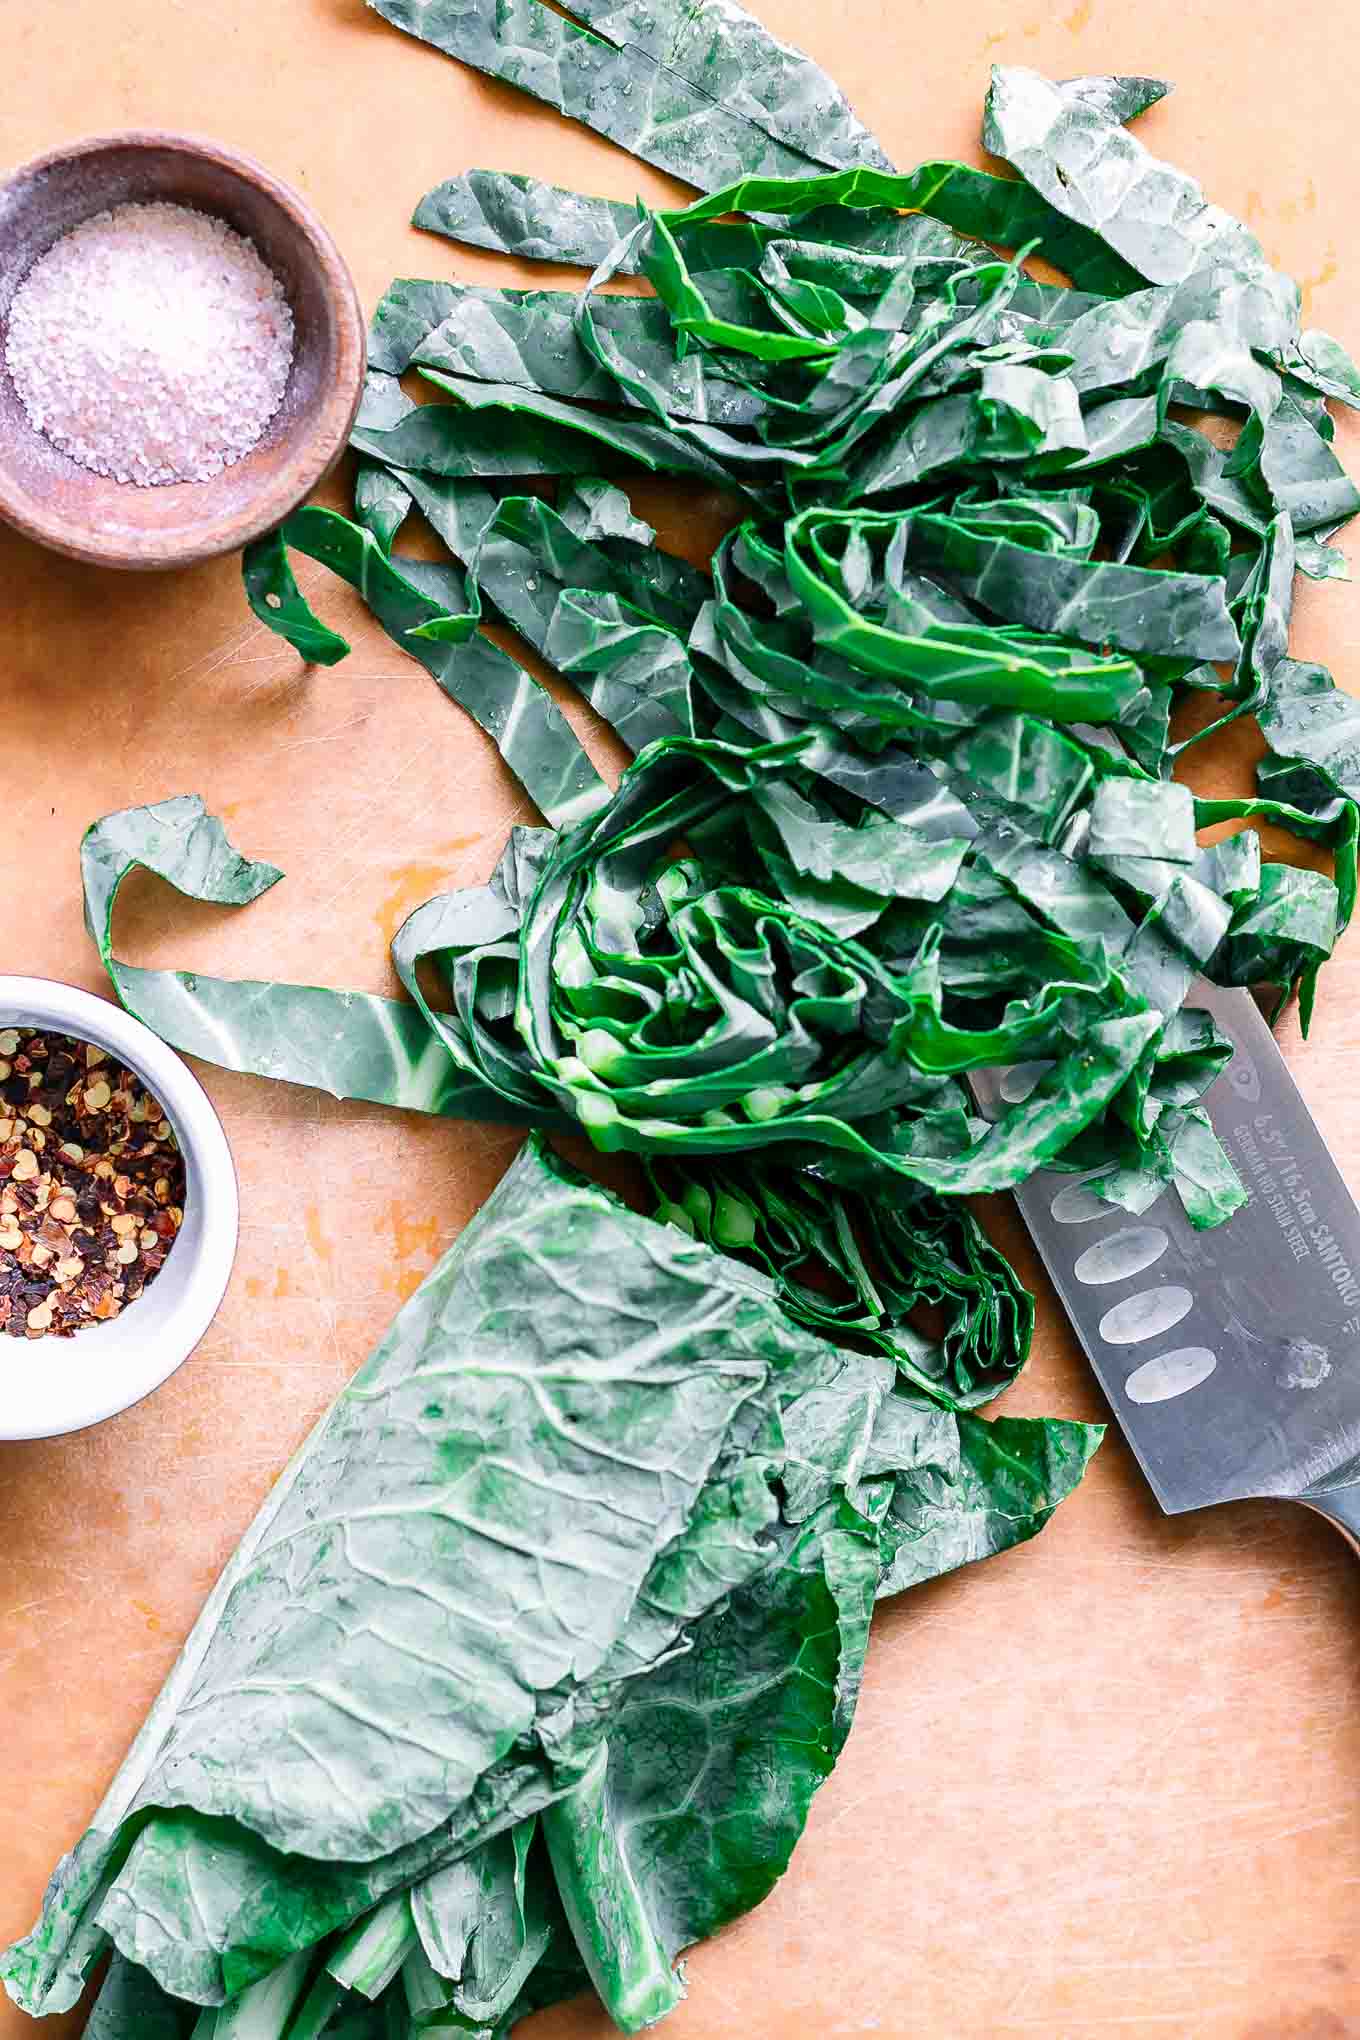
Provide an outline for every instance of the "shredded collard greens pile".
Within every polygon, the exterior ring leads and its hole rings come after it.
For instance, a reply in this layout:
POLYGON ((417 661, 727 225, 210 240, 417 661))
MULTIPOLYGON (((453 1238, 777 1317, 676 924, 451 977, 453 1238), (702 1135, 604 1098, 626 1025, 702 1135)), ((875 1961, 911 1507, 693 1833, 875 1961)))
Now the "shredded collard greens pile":
POLYGON ((1360 408, 1360 375, 1248 233, 1127 131, 1166 87, 1148 79, 993 74, 982 139, 1019 177, 938 161, 900 174, 819 70, 727 0, 576 5, 583 26, 529 0, 373 0, 396 25, 554 105, 709 194, 660 212, 476 170, 427 195, 416 223, 460 243, 591 268, 580 294, 398 279, 375 315, 352 518, 308 507, 246 555, 251 606, 308 660, 331 664, 348 649, 299 593, 289 553, 324 562, 496 743, 548 826, 515 829, 491 881, 419 907, 393 944, 406 999, 134 969, 111 951, 117 888, 138 867, 201 899, 245 905, 280 876, 239 856, 193 795, 105 817, 82 850, 89 924, 122 1000, 178 1047, 231 1067, 412 1109, 538 1128, 513 1171, 301 1453, 225 1576, 115 1788, 4 1973, 29 2010, 63 2007, 110 1938, 119 1951, 89 2029, 99 2039, 362 2040, 436 2032, 493 2034, 589 1980, 625 2030, 670 2008, 676 1951, 757 1902, 780 1872, 850 1722, 872 1599, 1033 1534, 1078 1476, 1097 1434, 1082 1426, 977 1419, 1026 1356, 1033 1306, 960 1200, 1056 1163, 1133 1212, 1173 1187, 1197 1226, 1226 1220, 1245 1195, 1199 1102, 1230 1049, 1187 996, 1197 976, 1298 992, 1303 1013, 1355 901, 1360 712, 1323 669, 1288 656, 1294 576, 1345 577, 1332 535, 1360 502, 1333 449, 1329 398, 1360 408), (660 547, 621 485, 642 473, 729 492, 734 524, 705 573, 660 547), (1182 752, 1244 716, 1266 740, 1253 800, 1199 800, 1173 776, 1182 752), (546 689, 482 625, 506 626, 580 692, 635 756, 611 790, 546 689), (556 1161, 543 1136, 569 1130, 640 1159, 663 1224, 632 1216, 556 1161), (969 1071, 1023 1061, 1035 1082, 991 1124, 974 1108, 969 1071), (1331 853, 1334 874, 1264 860, 1251 822, 1266 820, 1331 853), (394 549, 415 512, 448 548, 439 565, 394 549), (1172 711, 1198 693, 1208 714, 1173 742, 1172 711))
MULTIPOLYGON (((483 171, 440 186, 416 217, 475 245, 596 264, 580 295, 398 280, 376 312, 354 520, 309 507, 247 555, 246 584, 258 616, 315 661, 347 650, 300 597, 287 556, 304 552, 360 589, 377 619, 490 734, 552 828, 517 830, 490 885, 430 901, 402 927, 393 954, 414 1006, 284 986, 241 987, 126 970, 107 949, 113 892, 135 863, 211 899, 247 899, 275 874, 237 861, 209 820, 182 803, 108 817, 86 844, 90 912, 123 997, 179 1045, 238 1067, 426 1110, 585 1130, 600 1149, 639 1153, 673 1186, 667 1201, 719 1244, 782 1257, 762 1185, 798 1201, 799 1236, 832 1241, 826 1186, 870 1207, 1014 1186, 1042 1163, 1098 1168, 1101 1193, 1137 1211, 1172 1182, 1197 1225, 1224 1220, 1244 1196, 1198 1101, 1227 1052, 1210 1021, 1183 1006, 1196 975, 1298 991, 1306 1025, 1318 972, 1355 904, 1357 712, 1323 670, 1287 656, 1293 577, 1345 570, 1329 537, 1360 501, 1333 450, 1329 395, 1360 405, 1360 376, 1328 336, 1300 330, 1297 289, 1190 179, 1151 158, 1122 125, 1165 90, 1153 81, 995 74, 982 138, 1024 181, 944 162, 893 173, 809 66, 719 8, 675 21, 662 72, 704 78, 699 18, 747 87, 627 139, 672 168, 679 142, 732 181, 684 210, 650 213, 483 171), (707 575, 659 547, 616 482, 641 469, 723 486, 741 508, 707 575), (547 691, 478 625, 504 621, 586 697, 637 756, 611 793, 547 691), (1255 800, 1198 800, 1171 776, 1185 747, 1250 714, 1267 739, 1255 800), (967 1071, 1018 1060, 1051 1064, 1029 1096, 988 1127, 974 1113, 967 1071), (1208 825, 1261 818, 1333 852, 1335 876, 1264 859, 1252 828, 1201 847, 1208 825), (447 543, 450 564, 428 565, 391 550, 412 509, 447 543), (1222 698, 1221 712, 1174 744, 1171 709, 1192 691, 1222 698), (1059 264, 1072 287, 1037 282, 979 235, 1059 264), (714 1230, 710 1177, 741 1204, 736 1236, 714 1230), (1186 418, 1207 410, 1238 426, 1230 451, 1186 418), (447 1010, 426 1004, 417 971, 427 959, 446 985, 447 1010), (398 379, 409 369, 453 401, 415 404, 398 379), (644 277, 654 296, 603 294, 617 274, 644 277), (531 495, 504 478, 549 478, 531 495)), ((532 1, 508 12, 436 1, 392 16, 446 49, 546 92, 570 111, 613 104, 595 70, 655 92, 663 8, 621 9, 593 37, 532 1)))

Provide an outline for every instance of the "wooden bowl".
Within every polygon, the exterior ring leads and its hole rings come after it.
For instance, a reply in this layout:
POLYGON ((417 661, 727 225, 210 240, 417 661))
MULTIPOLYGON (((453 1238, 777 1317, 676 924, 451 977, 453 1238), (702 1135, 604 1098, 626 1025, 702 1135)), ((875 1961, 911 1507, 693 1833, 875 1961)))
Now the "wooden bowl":
POLYGON ((208 140, 164 132, 138 131, 84 140, 38 157, 0 183, 0 517, 42 544, 83 561, 119 568, 165 570, 229 552, 276 525, 310 494, 345 448, 362 389, 366 355, 364 322, 352 278, 331 237, 302 199, 252 160, 208 140), (282 403, 259 443, 241 460, 209 480, 146 487, 112 481, 81 466, 32 428, 3 362, 9 306, 23 276, 58 238, 94 214, 124 202, 170 201, 218 216, 249 238, 285 287, 295 322, 295 355, 282 403))

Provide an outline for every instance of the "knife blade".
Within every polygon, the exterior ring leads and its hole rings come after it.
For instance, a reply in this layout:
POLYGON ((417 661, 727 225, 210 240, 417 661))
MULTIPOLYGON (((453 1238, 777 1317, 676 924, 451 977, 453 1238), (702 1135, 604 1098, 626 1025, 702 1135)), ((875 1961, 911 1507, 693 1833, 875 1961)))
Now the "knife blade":
MULTIPOLYGON (((1250 993, 1199 984, 1190 1003, 1206 1009, 1233 1043, 1233 1056, 1202 1101, 1250 1196, 1222 1227, 1196 1232, 1171 1187, 1138 1218, 1100 1200, 1072 1173, 1042 1170, 1016 1193, 1021 1212, 1112 1409, 1163 1509, 1170 1514, 1244 1497, 1293 1497, 1319 1509, 1356 1542, 1360 1537, 1360 1213, 1250 993)), ((1032 1088, 1045 1064, 977 1072, 975 1086, 981 1107, 991 1117, 1032 1088)))

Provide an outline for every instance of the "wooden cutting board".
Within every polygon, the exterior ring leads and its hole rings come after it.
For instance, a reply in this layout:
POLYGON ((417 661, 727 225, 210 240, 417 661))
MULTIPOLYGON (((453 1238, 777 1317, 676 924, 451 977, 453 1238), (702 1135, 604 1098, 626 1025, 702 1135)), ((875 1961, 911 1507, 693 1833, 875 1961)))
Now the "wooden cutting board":
MULTIPOLYGON (((1360 1598, 1346 1549, 1304 1512, 1246 1504, 1172 1522, 1160 1517, 1116 1434, 1080 1493, 1037 1543, 895 1602, 879 1615, 858 1724, 787 1877, 761 1911, 690 1958, 691 1998, 668 2026, 675 2040, 870 2033, 927 2039, 1340 2040, 1360 2033, 1360 1598)), ((76 854, 81 828, 107 808, 197 789, 247 852, 281 863, 290 881, 235 918, 129 886, 121 950, 138 960, 389 989, 386 943, 406 910, 440 886, 482 880, 524 804, 484 738, 328 583, 323 604, 356 649, 338 669, 309 672, 245 610, 231 560, 172 579, 97 575, 0 533, 0 965, 103 987, 82 928, 76 854)), ((236 1275, 217 1325, 191 1362, 144 1406, 84 1436, 0 1450, 0 1940, 29 1926, 54 1859, 77 1838, 219 1568, 289 1452, 510 1158, 511 1136, 352 1106, 205 1070, 240 1166, 244 1222, 236 1275)), ((254 153, 310 196, 346 250, 369 308, 395 272, 520 282, 512 264, 449 250, 404 225, 415 199, 443 175, 486 164, 624 198, 677 189, 613 148, 392 31, 353 0, 12 0, 0 9, 4 164, 81 133, 144 124, 197 129, 254 153)), ((883 5, 880 0, 758 0, 761 16, 823 61, 899 161, 973 151, 988 64, 1169 73, 1179 87, 1140 130, 1254 226, 1273 260, 1300 277, 1309 319, 1360 343, 1360 177, 1351 10, 1311 0, 1283 11, 1263 0, 1093 0, 883 5)), ((1299 1080, 1360 1189, 1360 949, 1354 940, 1330 974, 1299 1080)), ((1008 1210, 994 1223, 1041 1293, 1037 1354, 1007 1409, 1099 1418, 1102 1405, 1008 1210)), ((1360 692, 1360 591, 1303 587, 1296 645, 1360 692)), ((605 2022, 584 2004, 526 2026, 534 2040, 598 2040, 605 2022)), ((1203 788, 1245 787, 1246 745, 1199 768, 1203 788)), ((21 1344, 0 1340, 0 1366, 61 1364, 21 1344)), ((1360 430, 1343 415, 1337 443, 1360 469, 1360 430)), ((6 2005, 0 2040, 20 2040, 31 2024, 6 2005)))

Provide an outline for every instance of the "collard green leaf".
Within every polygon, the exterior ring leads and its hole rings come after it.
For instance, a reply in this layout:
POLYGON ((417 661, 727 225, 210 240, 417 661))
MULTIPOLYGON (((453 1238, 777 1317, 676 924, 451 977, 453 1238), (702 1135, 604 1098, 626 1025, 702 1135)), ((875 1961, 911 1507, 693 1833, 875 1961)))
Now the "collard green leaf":
POLYGON ((584 0, 577 11, 593 30, 623 48, 647 52, 667 70, 695 83, 714 101, 815 160, 836 166, 864 162, 891 167, 879 144, 852 113, 839 89, 809 58, 774 36, 759 20, 731 0, 615 0, 584 0))
POLYGON ((337 1096, 363 1097, 420 1110, 480 1116, 479 1106, 495 1106, 483 1089, 461 1077, 416 1007, 366 994, 273 983, 219 980, 179 972, 142 970, 120 963, 112 953, 112 920, 119 885, 132 869, 150 870, 187 896, 223 905, 243 905, 259 897, 283 876, 275 867, 243 859, 229 844, 219 821, 207 814, 199 796, 184 797, 110 815, 86 832, 81 851, 87 924, 121 999, 161 1035, 184 1051, 228 1067, 313 1086, 337 1096))
MULTIPOLYGON (((456 578, 436 575, 437 595, 424 590, 433 577, 413 564, 404 573, 373 536, 333 512, 304 507, 260 545, 271 559, 289 545, 312 556, 360 591, 385 630, 492 736, 506 761, 540 809, 551 821, 566 822, 606 800, 607 790, 570 727, 546 691, 504 651, 476 633, 477 610, 456 578)), ((247 592, 263 620, 270 621, 270 610, 251 583, 255 547, 246 556, 247 592)), ((284 633, 295 643, 296 624, 290 620, 284 633)))
MULTIPOLYGON (((344 2030, 369 2016, 331 1985, 378 1999, 378 2016, 491 2026, 577 1986, 572 1935, 615 2010, 628 2014, 640 1948, 653 1947, 651 2008, 674 1994, 669 1961, 681 1945, 759 1901, 782 1869, 852 1717, 873 1596, 896 1551, 926 1468, 950 1483, 964 1466, 958 1420, 911 1397, 882 1358, 840 1354, 782 1316, 764 1279, 676 1230, 635 1216, 533 1142, 303 1446, 225 1571, 92 1827, 54 1879, 42 1921, 2 1962, 10 1992, 33 2013, 69 2006, 104 1932, 121 1951, 108 1994, 109 2040, 130 2040, 128 2008, 161 2018, 164 1991, 206 2006, 195 2030, 253 2040, 344 2030), (605 1865, 629 1866, 631 1891, 601 1880, 605 1865), (534 1839, 534 1814, 546 1824, 551 1881, 534 1839)), ((992 1516, 1010 1518, 1016 1451, 998 1429, 992 1516)), ((987 1537, 939 1541, 937 1570, 985 1553, 987 1537)))
POLYGON ((269 628, 284 637, 307 662, 331 666, 346 656, 350 649, 349 642, 320 622, 302 596, 288 562, 287 548, 281 532, 277 531, 253 543, 243 561, 244 581, 248 601, 269 628))
POLYGON ((591 197, 527 177, 487 170, 474 170, 447 180, 424 195, 412 217, 412 224, 463 244, 514 254, 523 259, 596 267, 636 224, 636 208, 613 201, 591 197))
POLYGON ((166 1994, 146 1971, 115 1953, 85 2027, 86 2040, 185 2040, 196 2020, 196 2009, 166 1994))
POLYGON ((700 0, 697 5, 579 10, 595 27, 583 28, 535 0, 502 0, 493 12, 475 0, 368 0, 386 20, 489 75, 502 78, 682 179, 711 188, 747 171, 795 175, 822 165, 887 160, 834 86, 815 65, 772 35, 730 0, 700 0))
MULTIPOLYGON (((584 347, 577 333, 577 299, 563 292, 501 292, 460 286, 440 323, 413 346, 412 359, 422 369, 582 402, 618 401, 618 385, 584 347)), ((672 347, 670 322, 663 308, 650 299, 612 297, 600 301, 597 320, 638 367, 646 363, 664 391, 669 414, 742 426, 761 414, 760 400, 732 383, 704 373, 700 357, 677 363, 672 347)))
POLYGON ((1304 761, 1321 777, 1332 792, 1360 801, 1360 703, 1337 687, 1330 673, 1319 665, 1280 658, 1271 669, 1266 698, 1258 714, 1271 750, 1280 759, 1304 761))
POLYGON ((712 458, 648 425, 623 416, 575 409, 561 399, 526 388, 443 377, 440 371, 428 370, 429 380, 461 397, 460 404, 425 404, 392 429, 355 432, 354 447, 397 470, 410 469, 444 477, 522 477, 532 475, 592 476, 607 470, 611 460, 634 463, 649 471, 696 475, 718 482, 728 478, 712 458))
POLYGON ((1036 550, 991 518, 926 514, 911 520, 906 556, 928 571, 937 571, 1004 620, 1057 636, 1067 633, 1092 643, 1113 643, 1127 650, 1163 656, 1213 660, 1236 657, 1240 643, 1226 604, 1225 584, 1217 578, 1124 566, 1049 549, 1036 550))
MULTIPOLYGON (((767 1379, 782 1338, 791 1357, 808 1335, 784 1330, 753 1277, 677 1234, 633 1217, 532 1149, 457 1242, 290 1467, 213 1593, 133 1753, 51 1899, 50 1925, 13 1956, 5 1973, 35 2009, 74 2001, 66 1947, 84 1905, 119 1918, 118 1938, 178 1992, 200 1995, 202 1964, 229 1951, 194 1945, 193 1908, 168 1946, 135 1850, 120 1870, 120 1837, 140 1806, 188 1806, 219 1823, 219 1888, 230 1885, 233 1830, 327 1866, 379 1862, 457 1819, 476 1819, 478 1779, 512 1754, 517 1741, 603 1663, 653 1558, 683 1529, 734 1416, 767 1379), (405 1444, 375 1457, 363 1445, 375 1432, 405 1444), (523 1315, 529 1269, 539 1290, 530 1329, 523 1315), (588 1352, 579 1343, 583 1309, 593 1325, 588 1352), (601 1284, 627 1307, 602 1306, 601 1284)), ((276 1887, 290 1874, 279 1856, 248 1902, 288 1934, 276 1887)), ((221 1929, 246 1940, 253 1926, 243 1887, 221 1929)))
POLYGON ((964 1415, 958 1419, 960 1456, 958 1475, 946 1482, 935 1467, 926 1467, 898 1478, 883 1533, 893 1555, 879 1594, 896 1593, 933 1575, 940 1565, 961 1564, 1008 1549, 1036 1534, 1079 1480, 1100 1436, 1099 1427, 1000 1418, 988 1423, 964 1415))
POLYGON ((1360 408, 1360 371, 1341 345, 1321 329, 1309 329, 1300 334, 1294 350, 1286 360, 1289 373, 1327 397, 1344 403, 1353 408, 1360 408))
POLYGON ((1064 99, 1096 112, 1109 121, 1127 124, 1152 105, 1164 98, 1171 88, 1167 82, 1155 78, 1132 76, 1086 75, 1061 81, 1057 88, 1064 99))
POLYGON ((777 1282, 782 1306, 789 1314, 841 1343, 881 1351, 892 1358, 903 1377, 949 1408, 975 1408, 1005 1389, 1026 1359, 1033 1327, 1034 1303, 963 1204, 911 1194, 895 1186, 826 1184, 811 1174, 768 1162, 708 1169, 672 1160, 647 1169, 659 1197, 658 1216, 759 1267, 777 1282), (922 1304, 943 1320, 942 1336, 934 1341, 918 1328, 922 1304))
POLYGON ((983 145, 1012 164, 1055 209, 1094 232, 1151 283, 1175 282, 1202 268, 1215 266, 1259 280, 1276 307, 1276 347, 1288 347, 1297 332, 1298 291, 1291 281, 1272 270, 1258 242, 1243 225, 1207 201, 1193 179, 1154 158, 1106 107, 1064 92, 1037 73, 1020 67, 994 67, 983 124, 983 145))

